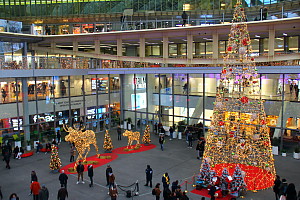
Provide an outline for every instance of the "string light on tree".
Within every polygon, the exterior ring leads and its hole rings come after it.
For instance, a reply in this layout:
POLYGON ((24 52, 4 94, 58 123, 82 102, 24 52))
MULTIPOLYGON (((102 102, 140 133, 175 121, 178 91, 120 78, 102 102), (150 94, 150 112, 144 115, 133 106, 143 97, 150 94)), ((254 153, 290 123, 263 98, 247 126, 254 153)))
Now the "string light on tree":
POLYGON ((150 144, 151 140, 150 139, 150 127, 148 124, 145 129, 144 134, 142 140, 144 144, 150 144))
POLYGON ((111 152, 113 148, 112 141, 112 140, 108 131, 107 129, 104 137, 104 141, 103 148, 106 152, 111 152))
MULTIPOLYGON (((207 138, 206 146, 204 154, 204 158, 209 158, 211 161, 210 165, 217 168, 221 164, 238 164, 247 170, 254 169, 257 171, 255 177, 249 177, 246 170, 242 169, 246 174, 245 180, 249 189, 264 189, 272 186, 275 178, 275 170, 268 128, 266 124, 266 116, 260 90, 259 78, 252 54, 251 42, 246 22, 246 16, 239 0, 235 7, 231 29, 229 34, 228 43, 224 57, 224 65, 221 72, 220 86, 217 92, 211 124, 207 138)), ((226 165, 221 166, 226 167, 226 165)))
POLYGON ((51 158, 49 166, 51 170, 56 171, 54 170, 59 170, 61 167, 61 161, 59 157, 58 156, 58 149, 56 145, 52 145, 51 148, 51 158))

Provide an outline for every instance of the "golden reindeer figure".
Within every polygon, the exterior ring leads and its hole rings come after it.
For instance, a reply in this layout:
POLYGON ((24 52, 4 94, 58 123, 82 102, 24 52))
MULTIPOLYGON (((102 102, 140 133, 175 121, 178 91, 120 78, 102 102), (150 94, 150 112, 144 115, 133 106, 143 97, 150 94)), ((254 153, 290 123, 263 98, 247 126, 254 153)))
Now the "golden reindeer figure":
POLYGON ((128 138, 128 143, 127 148, 131 146, 133 141, 135 140, 137 141, 136 145, 137 147, 140 143, 140 133, 138 132, 134 132, 126 130, 123 134, 123 136, 129 137, 128 138))
POLYGON ((98 152, 98 148, 96 139, 94 131, 90 130, 83 131, 83 129, 86 127, 81 128, 73 126, 73 128, 66 125, 63 125, 64 130, 69 133, 65 138, 66 141, 70 142, 75 144, 75 147, 78 153, 78 157, 77 157, 75 166, 73 167, 76 167, 77 162, 80 160, 86 161, 86 158, 90 150, 90 145, 93 144, 96 150, 98 158, 100 155, 98 152))

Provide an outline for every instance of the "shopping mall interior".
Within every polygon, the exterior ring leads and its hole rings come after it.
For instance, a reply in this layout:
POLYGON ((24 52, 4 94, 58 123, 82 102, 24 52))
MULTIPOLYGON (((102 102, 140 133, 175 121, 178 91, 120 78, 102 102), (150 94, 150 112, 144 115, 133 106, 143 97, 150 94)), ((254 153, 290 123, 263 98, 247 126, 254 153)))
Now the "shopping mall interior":
MULTIPOLYGON (((221 86, 221 73, 223 65, 223 56, 227 52, 228 38, 235 1, 231 0, 202 1, 182 0, 160 0, 73 1, 18 1, 4 0, 0 5, 0 91, 0 142, 13 142, 17 140, 21 146, 35 146, 34 140, 46 143, 56 137, 58 130, 63 131, 63 124, 84 124, 85 128, 93 131, 102 139, 106 129, 115 132, 119 124, 123 129, 130 124, 131 129, 142 133, 148 124, 153 133, 156 124, 160 123, 168 133, 170 126, 176 127, 175 132, 184 134, 186 130, 194 130, 205 135, 210 127, 217 94, 221 91, 229 94, 234 88, 221 86), (188 14, 185 18, 182 14, 183 10, 188 14)), ((255 58, 255 64, 259 75, 258 82, 263 101, 270 138, 279 138, 279 149, 287 151, 291 155, 300 142, 300 99, 299 95, 300 83, 300 1, 275 1, 243 0, 252 48, 251 56, 255 58)), ((195 166, 191 174, 184 172, 181 177, 179 172, 172 168, 179 180, 197 173, 200 164, 197 160, 187 162, 195 166)), ((27 170, 31 170, 30 162, 40 161, 45 165, 47 158, 32 157, 24 164, 27 170)), ((268 191, 268 196, 251 194, 245 199, 269 199, 272 192, 268 191)), ((184 152, 195 158, 185 148, 185 143, 176 141, 176 145, 182 146, 181 156, 185 157, 184 152)), ((286 162, 281 157, 274 160, 286 177, 290 176, 278 162, 286 162)), ((66 161, 68 156, 67 144, 62 144, 62 156, 66 161)), ((14 192, 4 187, 5 183, 1 179, 0 184, 5 192, 14 192)), ((292 168, 298 163, 291 158, 288 162, 292 168)), ((147 165, 145 159, 140 157, 142 164, 147 165)), ((244 120, 249 120, 252 116, 246 115, 244 120)), ((18 169, 23 166, 17 163, 18 169)), ((188 171, 187 165, 182 168, 188 171)), ((175 142, 171 146, 176 149, 175 142)), ((168 155, 174 159, 176 155, 168 155)), ((26 176, 20 175, 25 181, 26 176)), ((162 161, 166 166, 168 161, 162 161)), ((17 187, 21 194, 21 187, 17 187)), ((49 184, 53 179, 48 179, 49 184)), ((5 170, 1 169, 2 175, 5 170)), ((159 164, 157 160, 153 163, 159 164)))

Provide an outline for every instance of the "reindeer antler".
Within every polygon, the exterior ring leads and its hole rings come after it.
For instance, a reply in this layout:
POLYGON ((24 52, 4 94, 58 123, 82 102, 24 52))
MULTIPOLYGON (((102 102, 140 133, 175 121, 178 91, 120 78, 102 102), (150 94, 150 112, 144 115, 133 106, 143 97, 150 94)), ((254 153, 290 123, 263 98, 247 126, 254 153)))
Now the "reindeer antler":
POLYGON ((68 125, 63 124, 63 130, 64 128, 65 132, 69 132, 69 130, 67 129, 69 129, 68 125), (67 127, 67 128, 66 129, 66 127, 67 127))

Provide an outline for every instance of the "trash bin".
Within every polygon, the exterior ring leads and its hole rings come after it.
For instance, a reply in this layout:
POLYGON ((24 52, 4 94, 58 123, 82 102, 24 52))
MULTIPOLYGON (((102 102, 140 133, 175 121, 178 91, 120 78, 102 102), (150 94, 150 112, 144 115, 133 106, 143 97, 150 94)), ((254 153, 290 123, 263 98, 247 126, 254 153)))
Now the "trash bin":
POLYGON ((178 132, 178 139, 182 139, 182 133, 180 132, 178 132))

